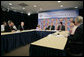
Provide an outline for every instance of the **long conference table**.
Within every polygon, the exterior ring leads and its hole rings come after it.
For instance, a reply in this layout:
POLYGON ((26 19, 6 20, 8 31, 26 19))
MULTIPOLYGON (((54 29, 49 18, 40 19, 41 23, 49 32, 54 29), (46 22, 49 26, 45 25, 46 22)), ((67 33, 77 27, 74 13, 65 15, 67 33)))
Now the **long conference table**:
POLYGON ((57 33, 50 34, 47 36, 41 39, 30 44, 30 56, 67 56, 65 49, 67 43, 67 39, 68 40, 66 36, 68 35, 68 32, 60 32, 59 34, 61 35, 57 35, 57 33))
POLYGON ((24 46, 31 43, 41 39, 49 35, 50 34, 55 33, 57 31, 53 31, 45 30, 47 31, 42 30, 44 31, 31 30, 25 30, 23 31, 11 32, 1 33, 1 55, 5 55, 4 54, 13 50, 22 46, 24 46))

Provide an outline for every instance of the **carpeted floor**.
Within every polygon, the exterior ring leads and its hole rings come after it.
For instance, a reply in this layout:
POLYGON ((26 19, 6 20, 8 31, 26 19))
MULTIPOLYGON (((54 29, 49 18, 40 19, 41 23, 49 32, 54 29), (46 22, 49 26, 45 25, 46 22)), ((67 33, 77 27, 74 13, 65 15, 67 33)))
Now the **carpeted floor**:
POLYGON ((21 48, 17 48, 17 49, 10 52, 4 55, 5 56, 29 56, 29 49, 30 45, 28 43, 28 45, 20 47, 21 48))

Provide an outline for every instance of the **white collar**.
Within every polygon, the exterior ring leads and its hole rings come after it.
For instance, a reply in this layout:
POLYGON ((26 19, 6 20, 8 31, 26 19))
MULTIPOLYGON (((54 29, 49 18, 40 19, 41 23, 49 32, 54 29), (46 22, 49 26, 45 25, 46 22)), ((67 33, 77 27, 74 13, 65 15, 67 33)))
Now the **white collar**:
POLYGON ((82 23, 78 25, 76 26, 79 27, 82 23))

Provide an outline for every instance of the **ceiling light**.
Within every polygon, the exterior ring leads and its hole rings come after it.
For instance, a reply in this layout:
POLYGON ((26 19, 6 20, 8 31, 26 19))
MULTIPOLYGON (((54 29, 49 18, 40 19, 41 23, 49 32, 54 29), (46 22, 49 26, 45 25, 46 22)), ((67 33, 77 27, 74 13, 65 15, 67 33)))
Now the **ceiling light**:
POLYGON ((9 5, 12 5, 12 3, 9 3, 9 5))
POLYGON ((30 12, 27 14, 30 15, 30 12))
POLYGON ((32 6, 36 7, 38 6, 34 5, 32 6))
POLYGON ((59 4, 61 1, 58 1, 59 4))
POLYGON ((24 10, 26 8, 23 7, 22 9, 24 10))
POLYGON ((74 7, 77 8, 79 7, 74 7))
POLYGON ((63 7, 63 5, 62 5, 59 7, 63 7))

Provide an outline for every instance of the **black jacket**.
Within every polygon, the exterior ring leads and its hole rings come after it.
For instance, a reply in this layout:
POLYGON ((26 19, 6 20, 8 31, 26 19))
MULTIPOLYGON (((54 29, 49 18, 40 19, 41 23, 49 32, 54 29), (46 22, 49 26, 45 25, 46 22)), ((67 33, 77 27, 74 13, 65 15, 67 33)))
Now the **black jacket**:
MULTIPOLYGON (((61 30, 64 31, 65 31, 65 27, 66 26, 62 25, 61 30)), ((60 24, 57 29, 58 30, 60 30, 60 24)))
MULTIPOLYGON (((53 26, 55 25, 51 26, 51 30, 55 30, 55 26, 53 26)), ((46 29, 46 30, 50 30, 50 26, 49 25, 46 29)))
POLYGON ((8 24, 6 27, 5 25, 5 32, 11 32, 12 30, 16 30, 14 29, 13 29, 12 25, 11 28, 8 24))
POLYGON ((70 35, 68 38, 68 47, 70 48, 69 52, 74 54, 78 54, 83 52, 83 24, 82 24, 78 27, 77 28, 74 35, 70 35))
POLYGON ((21 25, 19 25, 18 30, 25 30, 25 27, 23 25, 23 29, 21 25))

